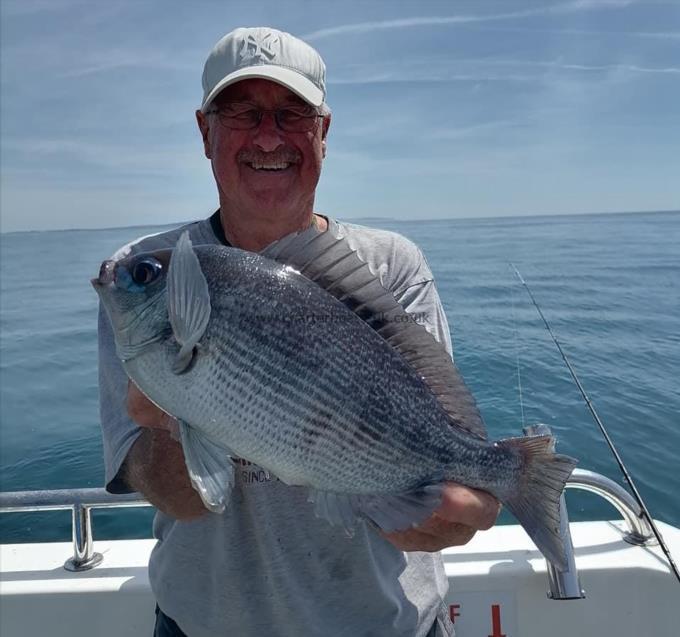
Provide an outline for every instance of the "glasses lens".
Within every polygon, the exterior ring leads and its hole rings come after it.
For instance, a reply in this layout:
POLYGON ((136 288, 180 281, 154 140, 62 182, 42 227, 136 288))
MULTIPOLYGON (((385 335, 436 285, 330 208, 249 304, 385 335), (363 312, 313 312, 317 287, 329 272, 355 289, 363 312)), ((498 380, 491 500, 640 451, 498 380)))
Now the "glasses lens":
POLYGON ((256 128, 262 120, 264 113, 273 113, 277 124, 280 129, 289 132, 307 132, 313 129, 318 118, 317 110, 312 107, 298 106, 281 108, 274 111, 262 110, 252 105, 246 104, 232 103, 216 110, 220 121, 225 127, 237 130, 248 130, 256 128))
POLYGON ((234 104, 223 107, 217 111, 220 120, 223 125, 229 128, 239 130, 246 130, 254 128, 258 125, 261 117, 261 112, 259 109, 243 105, 234 104))
POLYGON ((311 130, 315 124, 317 118, 315 110, 302 108, 283 108, 276 111, 277 123, 282 130, 289 132, 306 132, 311 130))

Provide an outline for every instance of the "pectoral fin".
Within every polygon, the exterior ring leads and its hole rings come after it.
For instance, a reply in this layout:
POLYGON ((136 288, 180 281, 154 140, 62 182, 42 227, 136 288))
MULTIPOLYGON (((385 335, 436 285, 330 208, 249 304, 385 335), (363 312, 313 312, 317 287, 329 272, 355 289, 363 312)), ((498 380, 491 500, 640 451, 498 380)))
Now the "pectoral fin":
POLYGON ((167 293, 168 313, 174 336, 180 346, 172 372, 179 374, 187 370, 193 358, 195 348, 205 331, 210 317, 211 309, 209 289, 187 231, 185 231, 178 240, 170 260, 167 283, 167 293))
POLYGON ((217 513, 222 513, 234 485, 235 473, 234 465, 227 450, 217 445, 182 421, 179 421, 181 440, 188 472, 193 486, 197 491, 206 507, 211 511, 217 513))

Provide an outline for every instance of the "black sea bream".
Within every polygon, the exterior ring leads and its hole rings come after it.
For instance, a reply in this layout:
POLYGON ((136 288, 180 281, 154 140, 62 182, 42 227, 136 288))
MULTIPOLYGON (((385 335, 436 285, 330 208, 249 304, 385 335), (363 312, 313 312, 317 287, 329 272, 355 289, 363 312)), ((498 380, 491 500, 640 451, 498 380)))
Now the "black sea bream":
POLYGON ((128 375, 150 400, 178 419, 189 476, 209 509, 222 512, 234 482, 233 456, 247 459, 267 469, 287 484, 308 487, 318 514, 350 530, 357 520, 367 520, 387 531, 408 528, 425 520, 439 504, 442 482, 453 481, 490 492, 512 511, 544 554, 559 566, 564 564, 564 550, 559 537, 558 499, 576 461, 552 452, 553 438, 546 436, 488 441, 476 404, 444 348, 406 313, 344 239, 312 229, 280 240, 259 254, 216 245, 193 246, 186 232, 174 248, 104 262, 94 285, 111 319, 118 354, 128 375))

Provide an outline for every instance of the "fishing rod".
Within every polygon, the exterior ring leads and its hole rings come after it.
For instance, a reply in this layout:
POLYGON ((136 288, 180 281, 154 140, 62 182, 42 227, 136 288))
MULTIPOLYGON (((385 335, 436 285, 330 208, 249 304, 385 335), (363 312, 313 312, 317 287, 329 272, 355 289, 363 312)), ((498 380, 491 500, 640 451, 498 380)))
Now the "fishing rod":
POLYGON ((680 581, 680 573, 677 566, 672 557, 670 551, 649 512, 632 478, 626 468, 605 427, 595 409, 590 398, 587 394, 577 375, 536 300, 531 290, 515 265, 510 263, 522 285, 526 290, 531 300, 558 350, 582 396, 592 416, 600 430, 614 456, 625 479, 644 516, 647 520, 679 583, 680 581))

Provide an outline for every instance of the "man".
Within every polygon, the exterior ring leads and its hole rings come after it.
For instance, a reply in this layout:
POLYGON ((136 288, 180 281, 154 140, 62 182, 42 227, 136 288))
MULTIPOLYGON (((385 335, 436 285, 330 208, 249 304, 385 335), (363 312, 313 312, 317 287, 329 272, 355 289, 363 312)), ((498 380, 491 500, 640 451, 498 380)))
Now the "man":
MULTIPOLYGON (((207 512, 187 475, 182 448, 175 438, 176 423, 146 399, 127 379, 116 357, 109 319, 100 311, 100 390, 107 487, 112 492, 139 490, 158 508, 153 535, 159 540, 150 558, 149 577, 158 603, 155 636, 211 637, 216 635, 253 636, 402 636, 449 635, 453 633, 442 599, 446 591, 446 579, 438 549, 468 542, 477 530, 493 525, 499 504, 488 494, 452 484, 446 486, 440 509, 419 528, 383 535, 362 524, 353 537, 315 516, 304 489, 289 487, 252 463, 238 459, 237 482, 224 514, 207 512)), ((204 98, 196 117, 217 186, 220 208, 211 218, 168 232, 141 239, 121 249, 115 256, 173 246, 183 230, 188 228, 193 244, 221 243, 257 252, 276 239, 315 224, 319 230, 346 237, 408 311, 428 318, 428 329, 450 350, 450 335, 430 271, 419 249, 399 235, 338 222, 313 211, 315 190, 320 175, 331 117, 325 102, 325 65, 316 51, 293 36, 269 28, 237 29, 219 41, 208 57, 203 74, 204 98)))

